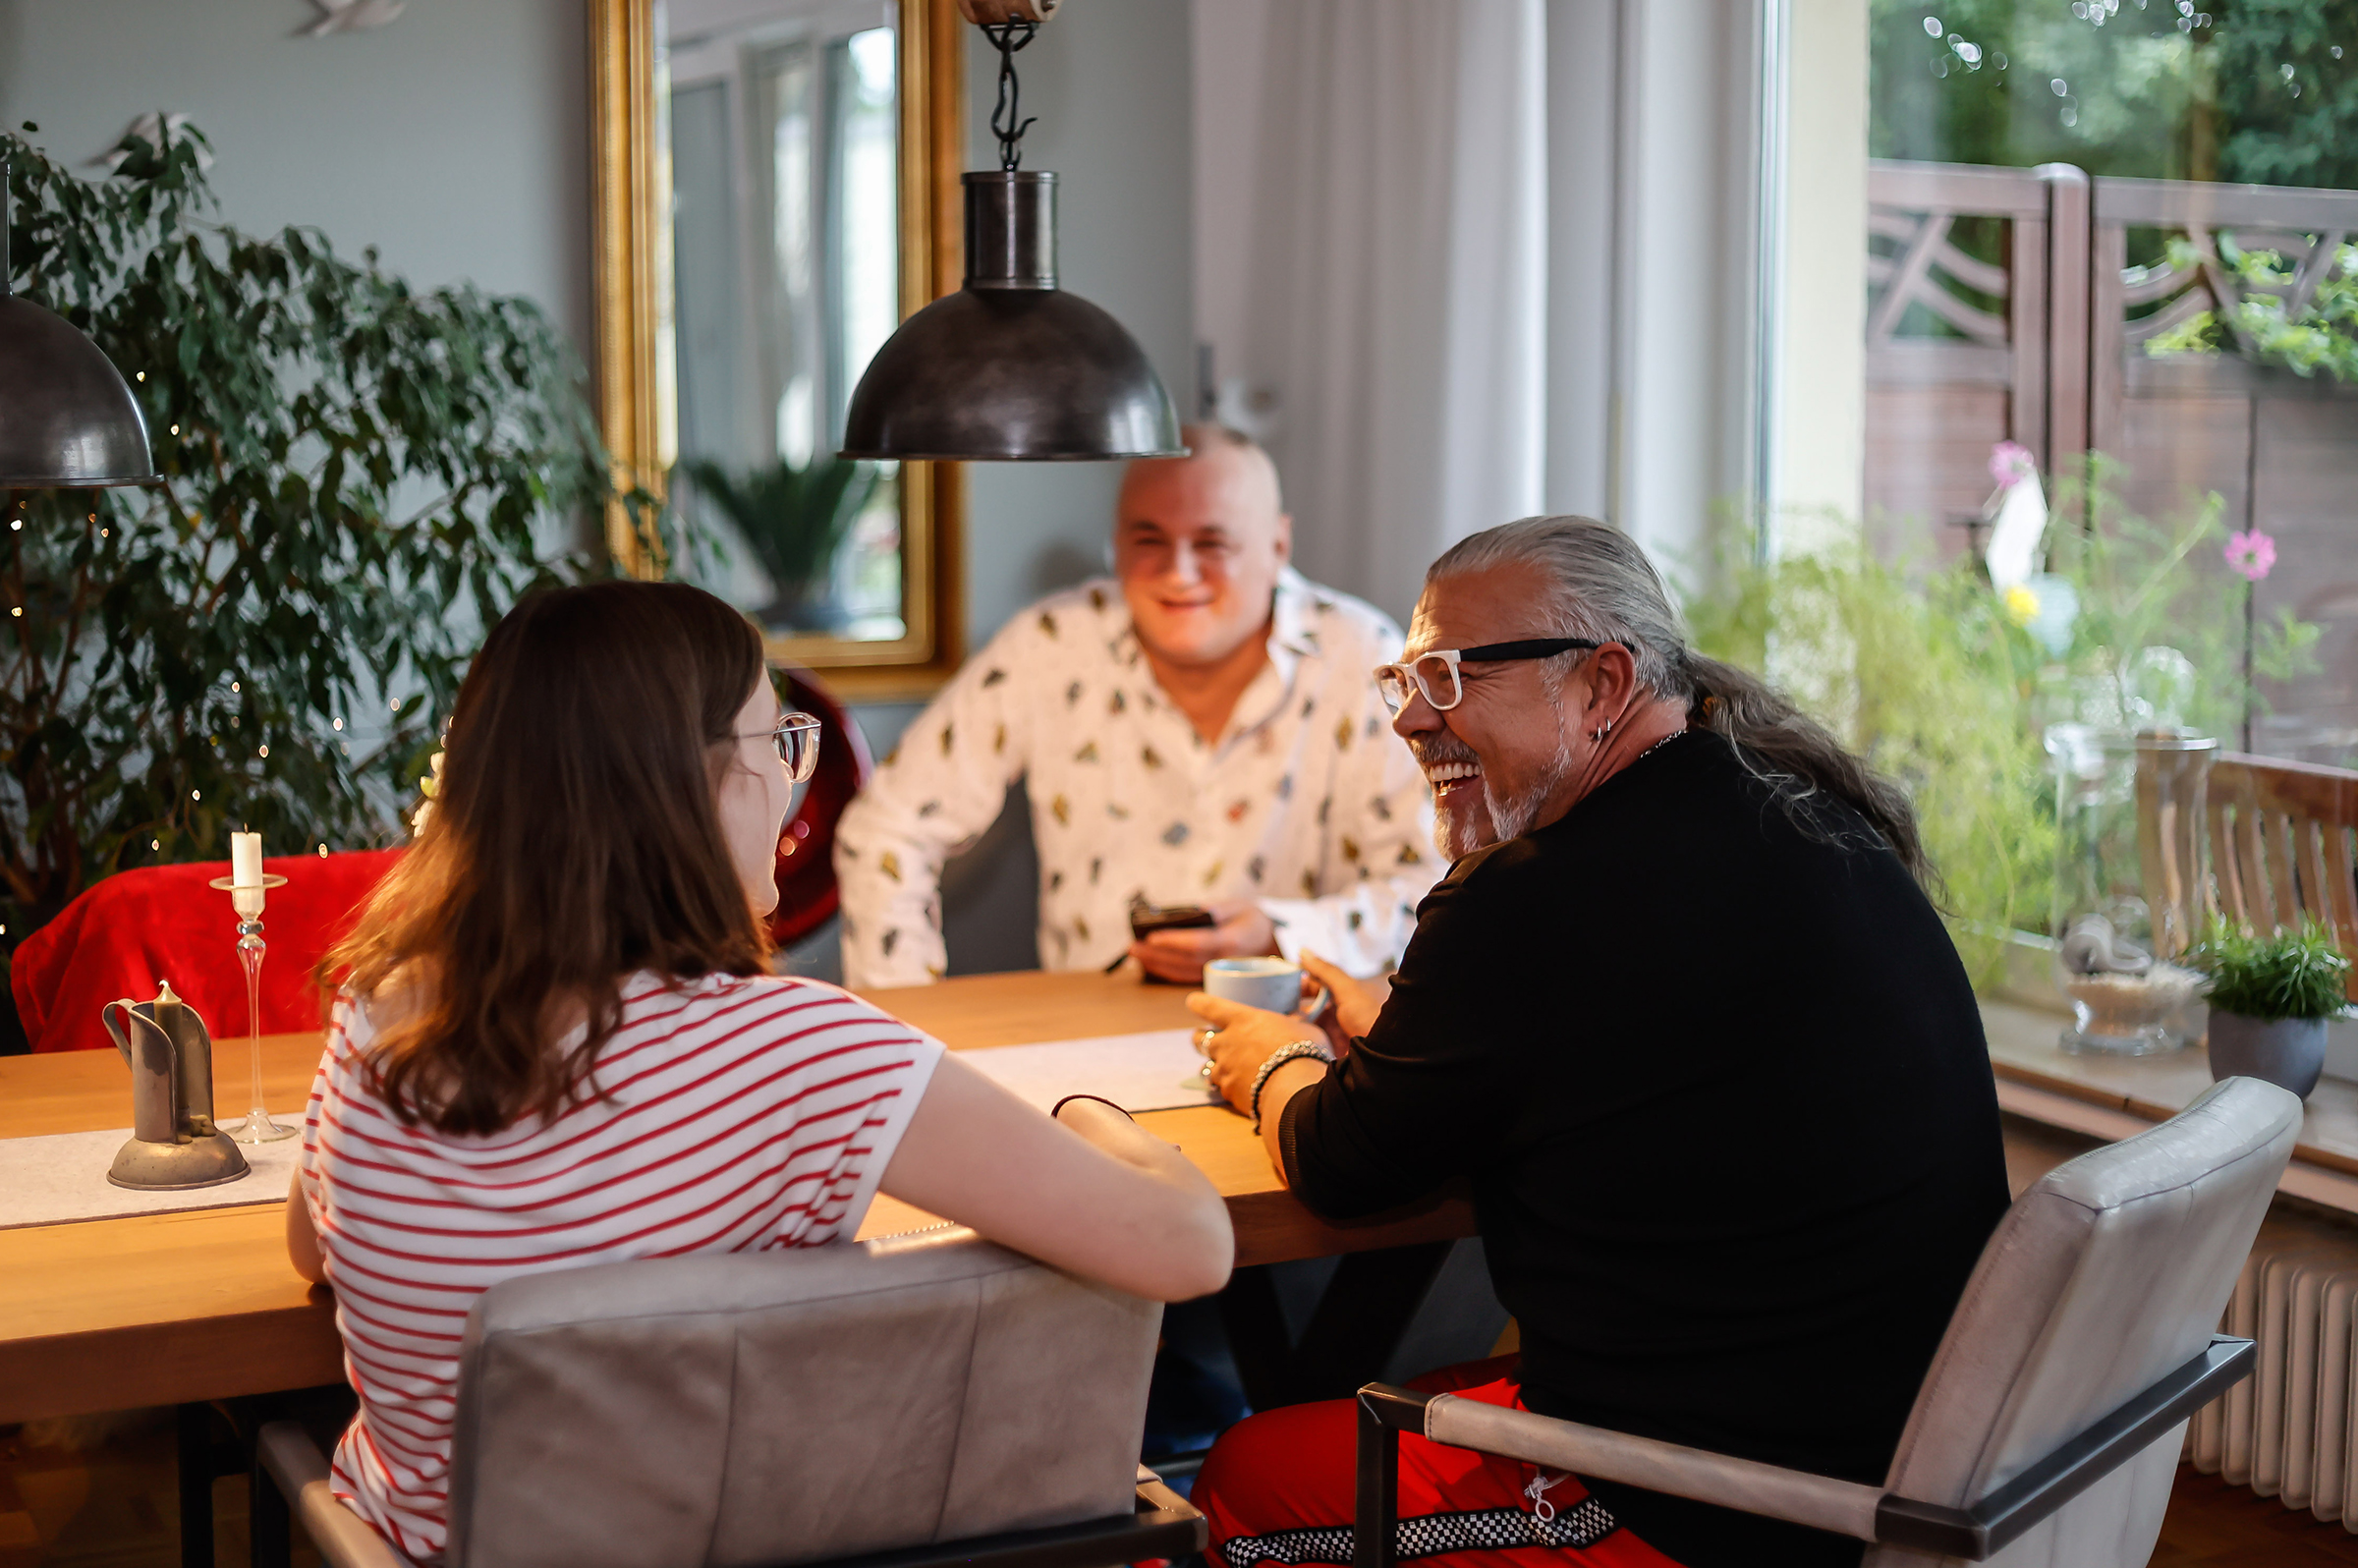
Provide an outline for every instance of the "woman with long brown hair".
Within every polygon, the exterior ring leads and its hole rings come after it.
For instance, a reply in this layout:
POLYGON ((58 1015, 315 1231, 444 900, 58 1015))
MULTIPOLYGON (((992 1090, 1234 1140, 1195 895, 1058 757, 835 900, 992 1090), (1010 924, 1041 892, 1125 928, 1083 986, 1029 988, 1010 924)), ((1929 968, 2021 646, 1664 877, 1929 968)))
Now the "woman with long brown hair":
POLYGON ((773 975, 761 918, 774 906, 773 851, 793 791, 788 756, 805 739, 777 704, 755 629, 718 598, 684 585, 606 583, 533 594, 501 620, 478 654, 455 704, 435 811, 325 969, 340 990, 309 1108, 287 1229, 297 1270, 334 1286, 359 1415, 337 1448, 334 1489, 415 1560, 441 1553, 458 1340, 476 1295, 511 1275, 641 1258, 817 1245, 851 1237, 878 1189, 1060 1267, 1155 1299, 1186 1300, 1223 1284, 1234 1249, 1224 1204, 1193 1165, 1101 1101, 1076 1100, 1044 1118, 917 1031, 831 985, 773 975))

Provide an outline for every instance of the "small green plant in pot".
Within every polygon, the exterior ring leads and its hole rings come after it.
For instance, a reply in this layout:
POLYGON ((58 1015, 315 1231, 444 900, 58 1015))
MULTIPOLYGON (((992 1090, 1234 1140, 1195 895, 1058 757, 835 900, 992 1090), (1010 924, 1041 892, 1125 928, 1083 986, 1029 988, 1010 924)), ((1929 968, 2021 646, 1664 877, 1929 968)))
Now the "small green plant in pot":
POLYGON ((2245 1075, 2275 1083, 2305 1097, 2315 1087, 2323 1066, 2328 1022, 2345 1003, 2349 963, 2326 928, 2312 923, 2297 932, 2247 934, 2216 928, 2191 955, 2191 962, 2209 977, 2210 1028, 2209 1057, 2214 1080, 2245 1075))

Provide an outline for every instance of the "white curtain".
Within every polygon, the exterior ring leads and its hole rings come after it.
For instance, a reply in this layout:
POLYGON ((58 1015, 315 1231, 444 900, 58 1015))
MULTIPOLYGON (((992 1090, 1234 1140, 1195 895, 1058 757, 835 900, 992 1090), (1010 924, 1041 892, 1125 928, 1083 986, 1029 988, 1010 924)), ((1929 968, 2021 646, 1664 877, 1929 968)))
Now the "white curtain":
POLYGON ((1542 509, 1544 428, 1546 177, 1545 23, 1542 0, 1230 0, 1219 9, 1228 26, 1258 24, 1263 33, 1239 342, 1224 350, 1220 381, 1251 388, 1295 519, 1298 563, 1310 577, 1363 596, 1406 622, 1429 561, 1457 537, 1542 509))

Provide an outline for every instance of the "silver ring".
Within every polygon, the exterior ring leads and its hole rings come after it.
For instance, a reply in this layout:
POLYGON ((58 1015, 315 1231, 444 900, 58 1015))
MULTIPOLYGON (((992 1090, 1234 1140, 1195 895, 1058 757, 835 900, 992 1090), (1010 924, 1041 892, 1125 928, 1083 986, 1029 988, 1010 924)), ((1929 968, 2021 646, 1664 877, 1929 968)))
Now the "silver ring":
POLYGON ((1220 1031, 1210 1026, 1205 1026, 1195 1032, 1192 1042, 1200 1055, 1208 1056, 1210 1051, 1210 1040, 1220 1031))

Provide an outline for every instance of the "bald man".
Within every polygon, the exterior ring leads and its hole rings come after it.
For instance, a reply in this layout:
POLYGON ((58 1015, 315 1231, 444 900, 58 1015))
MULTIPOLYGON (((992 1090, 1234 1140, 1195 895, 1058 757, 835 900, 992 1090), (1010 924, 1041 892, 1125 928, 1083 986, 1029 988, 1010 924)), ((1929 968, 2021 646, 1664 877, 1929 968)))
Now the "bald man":
POLYGON ((1393 734, 1371 673, 1400 649, 1400 630, 1371 605, 1306 582, 1290 568, 1291 529, 1270 460, 1245 436, 1218 426, 1189 427, 1190 458, 1135 462, 1126 473, 1115 519, 1115 575, 1049 597, 1013 618, 914 723, 840 822, 836 844, 845 980, 856 988, 924 983, 945 972, 937 884, 942 863, 992 824, 1010 783, 1027 778, 1040 875, 1038 955, 1046 970, 1107 969, 1130 957, 1157 979, 1194 983, 1211 957, 1310 951, 1362 977, 1389 970, 1407 943, 1417 903, 1442 869, 1431 847, 1431 795, 1412 756, 1393 734), (1202 907, 1215 924, 1132 937, 1136 905, 1202 907))

